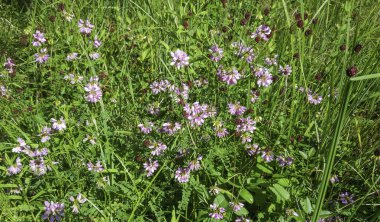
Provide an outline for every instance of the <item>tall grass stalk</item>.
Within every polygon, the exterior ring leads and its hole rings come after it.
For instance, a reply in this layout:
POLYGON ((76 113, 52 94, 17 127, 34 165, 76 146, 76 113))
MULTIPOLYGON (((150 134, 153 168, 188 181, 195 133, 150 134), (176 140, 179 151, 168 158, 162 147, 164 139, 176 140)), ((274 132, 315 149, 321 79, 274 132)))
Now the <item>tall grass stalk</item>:
POLYGON ((344 92, 342 95, 342 102, 338 116, 337 122, 335 126, 334 132, 327 158, 327 162, 324 170, 320 186, 317 200, 314 212, 312 219, 312 222, 317 222, 323 205, 330 177, 336 154, 337 149, 339 144, 339 141, 343 126, 346 121, 348 117, 347 114, 347 110, 348 104, 350 100, 350 96, 352 89, 352 85, 351 81, 348 81, 345 86, 344 92))

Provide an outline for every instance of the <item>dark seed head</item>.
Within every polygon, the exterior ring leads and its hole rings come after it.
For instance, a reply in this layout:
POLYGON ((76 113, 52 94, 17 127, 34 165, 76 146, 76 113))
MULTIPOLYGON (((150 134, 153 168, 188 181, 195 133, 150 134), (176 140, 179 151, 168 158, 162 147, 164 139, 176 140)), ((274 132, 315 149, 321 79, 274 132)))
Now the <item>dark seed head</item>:
POLYGON ((51 22, 55 22, 56 18, 54 15, 50 15, 49 18, 49 19, 51 22))
POLYGON ((244 26, 247 24, 248 20, 246 19, 242 19, 240 22, 241 25, 244 26))
POLYGON ((61 12, 65 10, 65 4, 63 3, 59 3, 57 8, 59 12, 60 11, 61 12))
POLYGON ((312 30, 310 29, 309 29, 305 31, 305 36, 310 36, 312 34, 312 30))
POLYGON ((244 16, 245 19, 249 20, 251 16, 251 13, 247 12, 246 12, 244 16))
POLYGON ((300 142, 304 139, 303 138, 302 135, 298 135, 297 137, 297 141, 300 142))
POLYGON ((293 58, 298 60, 300 58, 300 54, 299 53, 295 53, 293 56, 293 58))
POLYGON ((321 73, 317 73, 315 76, 315 78, 317 81, 321 81, 324 75, 324 73, 320 72, 321 73))
POLYGON ((28 42, 28 36, 26 35, 22 35, 20 38, 20 44, 24 46, 27 46, 28 42))
POLYGON ((144 146, 148 147, 151 143, 149 140, 144 140, 143 145, 144 143, 144 146))
POLYGON ((312 21, 312 24, 316 25, 318 23, 318 19, 316 18, 315 17, 312 21))
POLYGON ((351 67, 346 70, 346 73, 348 77, 352 77, 356 75, 358 72, 357 68, 354 66, 351 67))
POLYGON ((226 8, 227 4, 227 0, 221 0, 222 3, 224 8, 226 8))
POLYGON ((250 114, 254 112, 255 111, 251 108, 250 107, 247 111, 247 114, 250 114))
POLYGON ((380 148, 377 148, 374 152, 374 154, 376 157, 380 157, 380 148))
POLYGON ((189 28, 189 24, 188 20, 184 20, 183 23, 184 28, 187 29, 189 28))
POLYGON ((342 44, 339 49, 341 50, 339 51, 345 51, 346 49, 346 45, 344 44, 342 44))
POLYGON ((228 31, 228 27, 227 26, 223 26, 222 28, 222 32, 226 33, 228 31))
POLYGON ((264 15, 267 16, 269 15, 270 11, 270 9, 266 7, 264 10, 264 15))
POLYGON ((295 16, 295 20, 298 20, 296 21, 301 20, 302 20, 302 16, 301 13, 296 13, 295 16))
POLYGON ((303 28, 304 25, 303 20, 297 20, 297 27, 302 28, 303 28))
POLYGON ((292 135, 290 138, 290 142, 293 143, 294 143, 294 137, 292 135))
POLYGON ((304 13, 304 18, 305 20, 308 19, 309 16, 308 13, 304 13))
POLYGON ((357 44, 354 48, 354 52, 358 54, 362 49, 362 45, 361 44, 357 44))

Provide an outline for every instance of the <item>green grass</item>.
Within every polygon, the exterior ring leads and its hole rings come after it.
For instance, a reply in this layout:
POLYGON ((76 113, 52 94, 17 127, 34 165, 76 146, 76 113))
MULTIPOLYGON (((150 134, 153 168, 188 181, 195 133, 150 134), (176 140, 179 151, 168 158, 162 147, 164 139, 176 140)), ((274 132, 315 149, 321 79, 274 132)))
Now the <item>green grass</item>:
POLYGON ((354 1, 228 1, 224 8, 222 1, 148 0, 84 1, 48 0, 26 1, 4 1, 0 2, 0 60, 4 63, 8 57, 16 62, 16 75, 9 74, 5 68, 0 68, 0 84, 8 89, 7 94, 0 97, 0 221, 41 221, 44 200, 65 203, 65 221, 212 221, 209 216, 211 203, 227 208, 223 221, 234 221, 240 215, 256 221, 318 221, 318 218, 339 218, 343 221, 379 221, 379 158, 373 154, 380 146, 379 90, 380 56, 380 2, 368 0, 354 1), (166 79, 177 85, 184 83, 192 85, 187 103, 201 102, 216 108, 218 112, 215 117, 208 118, 201 127, 192 127, 183 115, 183 105, 176 103, 166 92, 154 96, 149 87, 152 82, 166 79), (236 117, 229 114, 226 105, 238 102, 251 110, 244 115, 257 121, 257 129, 252 135, 252 143, 272 150, 276 157, 282 155, 291 157, 295 160, 291 166, 281 167, 275 160, 267 164, 260 155, 249 156, 235 131, 236 117), (278 54, 278 65, 291 65, 293 72, 288 78, 280 75, 276 66, 269 69, 279 79, 267 88, 258 87, 248 64, 235 55, 231 42, 242 41, 253 48, 256 58, 252 64, 257 68, 265 66, 264 59, 278 54), (45 163, 52 168, 43 176, 34 176, 29 167, 30 156, 11 152, 17 145, 17 138, 22 138, 33 148, 49 148, 45 163), (152 177, 147 177, 142 164, 151 157, 150 150, 143 143, 147 140, 163 141, 168 147, 162 156, 152 158, 158 160, 160 166, 152 177), (147 135, 141 133, 136 125, 152 120, 158 128, 167 121, 182 123, 182 130, 171 136, 157 132, 147 135), (36 64, 33 56, 39 50, 31 44, 36 29, 45 33, 47 41, 44 45, 51 56, 46 64, 36 64), (181 184, 173 177, 177 168, 184 166, 202 154, 201 171, 192 172, 189 182, 181 184), (54 132, 49 142, 41 143, 38 135, 43 126, 51 126, 50 119, 63 116, 68 128, 63 132, 54 132), (84 87, 92 76, 99 76, 103 95, 101 102, 93 104, 86 101, 84 87), (230 86, 218 80, 216 74, 220 63, 227 69, 237 68, 244 76, 236 85, 230 86), (184 50, 190 57, 190 66, 178 70, 170 64, 170 51, 184 50), (268 42, 257 42, 249 36, 260 24, 266 24, 273 30, 273 35, 268 42), (69 197, 81 193, 89 200, 79 208, 79 214, 71 213, 69 197), (87 18, 95 25, 90 37, 81 35, 77 26, 78 20, 87 18), (208 49, 215 44, 224 49, 224 56, 219 63, 211 62, 208 49), (300 92, 299 86, 323 96, 322 104, 314 105, 309 103, 305 92, 300 92), (223 140, 215 136, 214 121, 223 121, 229 133, 223 140), (7 168, 14 163, 20 155, 24 168, 18 175, 7 175, 7 168), (106 170, 99 173, 87 171, 86 163, 100 160, 106 170), (62 78, 71 72, 84 77, 83 83, 72 85, 62 78), (148 114, 147 109, 151 103, 160 103, 161 114, 156 116, 148 114), (347 205, 341 203, 339 195, 346 191, 354 195, 353 202, 347 205), (244 203, 244 209, 234 214, 229 204, 230 200, 244 203), (65 20, 64 15, 58 8, 62 2, 65 6, 65 10, 75 16, 71 22, 65 20), (258 89, 260 93, 258 101, 251 104, 249 94, 252 89, 258 89), (357 67, 359 73, 353 78, 346 77, 346 69, 353 66, 357 67), (303 28, 297 28, 296 13, 308 14, 308 18, 303 17, 303 28), (79 52, 79 60, 66 62, 67 53, 79 52), (96 35, 103 44, 96 50, 89 41, 96 35), (96 146, 83 141, 87 134, 96 137, 96 146), (98 60, 90 60, 89 53, 95 51, 102 55, 98 60), (252 16, 243 27, 240 22, 248 11, 252 16), (209 84, 195 88, 195 81, 205 79, 209 84), (220 193, 214 196, 209 190, 214 187, 220 188, 220 193), (178 152, 185 148, 189 153, 183 157, 178 157, 178 152), (336 183, 329 182, 332 175, 337 175, 340 181, 336 183), (354 47, 359 44, 363 46, 359 53, 354 52, 354 47), (312 29, 311 35, 304 35, 307 29, 312 29), (339 50, 344 43, 347 48, 339 50))

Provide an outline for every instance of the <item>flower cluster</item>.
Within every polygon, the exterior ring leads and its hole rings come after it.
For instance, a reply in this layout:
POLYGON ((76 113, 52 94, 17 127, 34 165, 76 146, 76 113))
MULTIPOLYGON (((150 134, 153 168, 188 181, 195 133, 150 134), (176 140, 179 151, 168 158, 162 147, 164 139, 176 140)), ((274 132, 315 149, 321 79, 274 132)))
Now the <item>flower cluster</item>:
POLYGON ((185 104, 184 108, 185 114, 184 114, 186 118, 190 121, 190 125, 193 127, 196 126, 202 126, 206 118, 212 117, 217 113, 211 109, 208 105, 204 104, 199 104, 199 102, 195 102, 192 104, 185 104))
POLYGON ((14 60, 10 58, 7 58, 6 62, 3 64, 5 69, 9 72, 7 73, 15 73, 15 68, 14 68, 16 65, 14 60))
POLYGON ((251 34, 251 38, 256 40, 258 43, 261 40, 268 41, 271 36, 271 30, 268 26, 264 25, 261 25, 251 34))
POLYGON ((78 25, 80 33, 87 35, 90 35, 94 26, 87 18, 86 21, 83 21, 81 18, 78 23, 78 25))
POLYGON ((44 202, 45 212, 42 216, 42 219, 45 220, 49 220, 49 222, 60 221, 64 216, 64 209, 65 207, 63 203, 55 202, 51 201, 51 202, 46 201, 44 202))
POLYGON ((38 30, 37 29, 34 35, 33 33, 33 35, 34 41, 33 39, 32 45, 36 47, 42 46, 42 44, 46 42, 46 38, 44 37, 44 33, 43 33, 38 30))
POLYGON ((70 81, 70 84, 74 84, 81 83, 83 80, 83 76, 76 75, 72 73, 69 74, 64 76, 64 80, 70 81))
POLYGON ((266 68, 260 68, 255 72, 255 76, 258 77, 257 84, 260 87, 268 87, 273 81, 272 76, 268 69, 266 68))
POLYGON ((209 50, 210 54, 209 57, 211 60, 211 61, 215 62, 219 62, 223 57, 223 49, 218 47, 218 45, 213 45, 209 50))
POLYGON ((72 202, 73 202, 73 207, 72 205, 73 210, 71 211, 75 214, 78 214, 79 212, 79 206, 86 202, 87 200, 86 198, 82 197, 82 195, 80 192, 75 199, 73 196, 70 196, 69 200, 72 202))
POLYGON ((245 45, 244 43, 240 42, 233 42, 231 45, 232 47, 236 49, 235 54, 240 58, 245 59, 245 61, 249 64, 251 64, 256 57, 256 56, 254 53, 253 48, 245 45))
POLYGON ((102 164, 101 165, 101 161, 97 161, 95 165, 91 162, 87 163, 87 168, 89 171, 98 172, 98 173, 104 171, 104 168, 102 164))
POLYGON ((209 215, 210 217, 216 220, 222 220, 224 218, 225 208, 221 207, 218 207, 215 203, 211 205, 210 206, 210 207, 212 210, 211 214, 210 212, 209 215))
POLYGON ((42 63, 46 63, 49 58, 49 54, 47 54, 47 49, 45 48, 41 49, 40 48, 40 53, 36 53, 34 54, 35 58, 35 61, 42 64, 42 63))
POLYGON ((158 142, 154 141, 150 141, 148 145, 148 148, 152 150, 151 153, 151 155, 156 156, 158 156, 162 154, 167 148, 167 146, 161 142, 159 140, 158 142))
POLYGON ((322 96, 319 95, 310 91, 307 94, 307 98, 310 104, 317 105, 321 103, 322 101, 322 96))
POLYGON ((147 178, 148 177, 152 176, 155 171, 157 170, 159 165, 157 160, 152 161, 150 158, 148 161, 143 164, 143 166, 147 174, 147 178))
POLYGON ((172 62, 170 64, 174 66, 176 66, 177 69, 179 69, 189 65, 189 56, 183 51, 178 49, 174 52, 171 52, 172 62))
POLYGON ((88 94, 86 95, 86 99, 88 102, 95 103, 99 101, 102 97, 102 91, 98 84, 98 77, 91 77, 90 81, 84 88, 84 89, 88 94))
POLYGON ((219 80, 224 82, 229 85, 233 85, 237 84, 237 82, 242 76, 236 68, 234 67, 231 71, 223 70, 222 67, 219 67, 217 71, 217 76, 219 80))

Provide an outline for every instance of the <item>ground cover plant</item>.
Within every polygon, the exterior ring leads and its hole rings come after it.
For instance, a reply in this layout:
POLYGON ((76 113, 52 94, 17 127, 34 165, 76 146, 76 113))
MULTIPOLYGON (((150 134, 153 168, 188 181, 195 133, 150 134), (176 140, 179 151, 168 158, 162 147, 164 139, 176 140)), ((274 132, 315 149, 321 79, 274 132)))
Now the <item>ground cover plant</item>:
POLYGON ((326 1, 258 1, 124 0, 73 1, 63 0, 4 1, 0 1, 0 131, 0 221, 309 221, 379 221, 380 111, 379 99, 380 91, 380 2, 376 0, 326 1))

